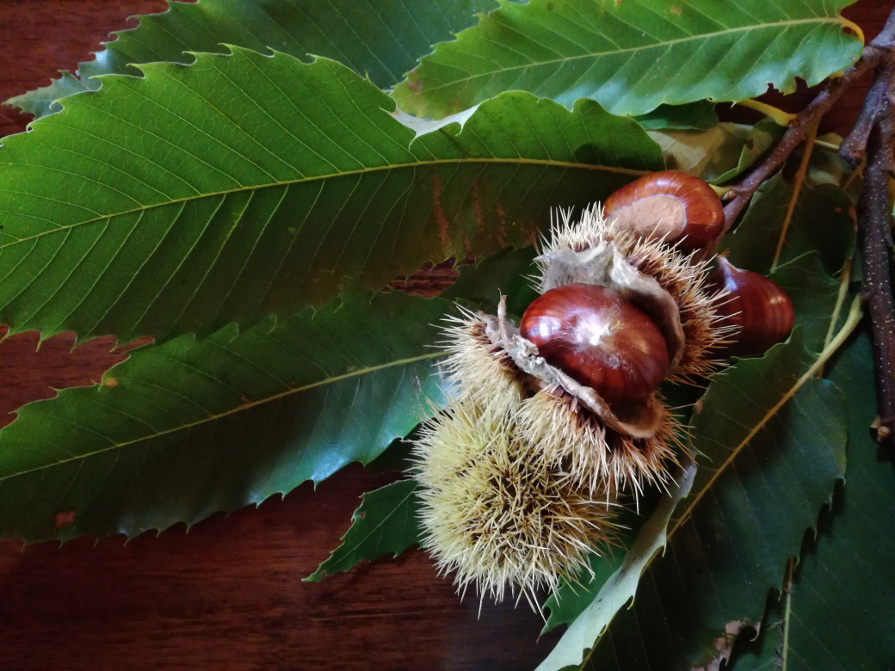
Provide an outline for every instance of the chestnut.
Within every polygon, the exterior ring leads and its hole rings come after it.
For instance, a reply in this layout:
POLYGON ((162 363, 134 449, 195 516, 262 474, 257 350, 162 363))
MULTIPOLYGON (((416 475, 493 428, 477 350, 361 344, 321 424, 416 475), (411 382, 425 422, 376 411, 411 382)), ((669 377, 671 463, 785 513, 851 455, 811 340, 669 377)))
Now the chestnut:
POLYGON ((535 344, 541 357, 579 383, 593 389, 607 402, 640 402, 650 396, 664 377, 669 363, 669 353, 662 333, 650 318, 615 291, 598 285, 575 283, 556 287, 544 293, 531 303, 523 315, 519 326, 522 337, 535 344))
POLYGON ((613 218, 642 237, 661 239, 684 250, 693 250, 705 247, 719 235, 724 225, 724 213, 720 198, 708 184, 701 179, 679 171, 669 170, 650 174, 636 180, 611 194, 604 204, 604 216, 613 218))
POLYGON ((709 277, 709 282, 719 289, 726 289, 729 297, 717 306, 716 311, 724 317, 722 325, 735 327, 730 343, 723 347, 724 355, 750 356, 761 355, 773 345, 786 339, 794 326, 794 311, 792 303, 786 292, 771 280, 757 273, 737 268, 724 257, 718 257, 718 269, 709 277))

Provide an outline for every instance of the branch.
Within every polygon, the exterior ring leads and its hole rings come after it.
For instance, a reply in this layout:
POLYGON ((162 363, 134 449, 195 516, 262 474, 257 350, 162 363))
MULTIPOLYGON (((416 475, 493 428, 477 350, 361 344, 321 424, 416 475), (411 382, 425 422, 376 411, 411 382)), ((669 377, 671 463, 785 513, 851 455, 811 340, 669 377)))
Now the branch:
MULTIPOLYGON (((893 9, 879 35, 866 46, 859 61, 831 82, 812 102, 796 115, 789 128, 777 146, 741 181, 729 189, 735 196, 725 206, 725 226, 718 239, 726 234, 761 184, 767 180, 786 160, 805 137, 808 131, 854 83, 871 69, 877 66, 895 45, 895 9, 893 9)), ((856 137, 854 141, 856 150, 860 146, 860 139, 856 137)))
POLYGON ((895 59, 890 55, 883 66, 878 69, 874 86, 879 85, 881 93, 873 104, 865 106, 861 116, 872 117, 871 121, 865 123, 869 128, 864 140, 867 150, 867 162, 864 187, 858 205, 859 232, 862 248, 863 267, 861 296, 867 305, 871 320, 877 393, 878 416, 874 424, 879 442, 893 440, 895 430, 895 304, 893 300, 890 271, 890 261, 892 246, 890 223, 888 184, 890 172, 894 169, 893 152, 895 148, 895 59))
POLYGON ((888 89, 889 79, 885 75, 883 70, 877 69, 874 75, 874 80, 866 97, 856 124, 840 146, 839 154, 853 166, 857 165, 860 160, 864 156, 869 136, 880 115, 887 106, 885 97, 888 89))
POLYGON ((723 237, 734 223, 760 185, 768 179, 786 160, 805 137, 808 131, 854 83, 875 66, 881 59, 884 51, 875 47, 866 46, 860 60, 835 80, 798 114, 776 147, 742 180, 730 188, 734 195, 733 199, 724 206, 725 226, 719 237, 723 237))
POLYGON ((888 184, 891 172, 895 169, 893 154, 895 150, 895 10, 893 8, 882 31, 864 49, 859 61, 837 78, 794 118, 780 142, 747 176, 728 190, 734 196, 725 206, 725 227, 712 246, 705 252, 710 255, 721 238, 726 234, 761 184, 778 170, 819 120, 846 91, 870 69, 875 68, 874 79, 856 124, 841 145, 840 154, 854 165, 867 154, 864 185, 858 205, 858 222, 863 264, 863 281, 860 299, 867 304, 871 320, 877 393, 878 415, 874 423, 878 442, 895 442, 895 303, 893 299, 890 266, 893 244, 890 223, 888 184))

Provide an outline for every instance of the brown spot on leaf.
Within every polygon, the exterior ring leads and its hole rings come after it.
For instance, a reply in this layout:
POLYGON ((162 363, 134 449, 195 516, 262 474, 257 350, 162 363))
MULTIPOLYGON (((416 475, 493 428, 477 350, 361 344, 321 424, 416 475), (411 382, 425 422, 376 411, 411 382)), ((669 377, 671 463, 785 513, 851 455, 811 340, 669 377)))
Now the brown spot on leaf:
POLYGON ((74 523, 76 516, 76 512, 74 511, 59 512, 55 517, 55 528, 57 529, 68 526, 74 523))
POLYGON ((107 387, 115 387, 119 384, 118 383, 117 379, 113 377, 107 377, 103 380, 102 384, 107 387))
POLYGON ((464 231, 463 235, 464 255, 468 258, 472 256, 472 246, 467 233, 464 231))
POLYGON ((475 223, 479 234, 483 233, 485 226, 483 209, 481 201, 481 196, 479 182, 476 180, 473 184, 473 189, 472 194, 474 211, 475 223))
POLYGON ((422 89, 422 83, 418 76, 418 75, 415 69, 408 72, 406 83, 408 87, 412 92, 417 93, 422 89))
POLYGON ((441 185, 437 170, 433 174, 433 185, 432 189, 433 197, 433 213, 435 217, 438 230, 439 241, 444 249, 446 255, 450 253, 452 242, 450 235, 450 223, 445 214, 441 201, 441 185))
POLYGON ((678 15, 682 14, 683 10, 681 7, 676 6, 672 6, 670 10, 672 14, 674 14, 678 15))
POLYGON ((506 229, 506 213, 500 201, 496 201, 495 205, 495 209, 497 217, 497 240, 500 247, 505 247, 507 234, 506 229))

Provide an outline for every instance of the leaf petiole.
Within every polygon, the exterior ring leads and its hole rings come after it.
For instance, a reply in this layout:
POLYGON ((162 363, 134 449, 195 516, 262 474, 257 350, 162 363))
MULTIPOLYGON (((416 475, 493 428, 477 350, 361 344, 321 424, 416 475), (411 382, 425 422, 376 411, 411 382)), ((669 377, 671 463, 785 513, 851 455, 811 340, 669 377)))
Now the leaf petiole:
POLYGON ((824 348, 829 345, 833 336, 848 289, 850 283, 853 264, 853 260, 849 258, 844 265, 841 271, 840 278, 840 285, 837 299, 830 321, 830 325, 824 343, 824 348))
POLYGON ((815 141, 820 118, 818 117, 809 124, 803 156, 793 182, 793 189, 782 226, 774 256, 771 265, 771 271, 776 270, 790 224, 807 172, 812 151, 815 141))
POLYGON ((797 119, 797 115, 790 113, 768 104, 755 99, 746 99, 736 104, 759 112, 770 118, 781 126, 787 127, 797 119))

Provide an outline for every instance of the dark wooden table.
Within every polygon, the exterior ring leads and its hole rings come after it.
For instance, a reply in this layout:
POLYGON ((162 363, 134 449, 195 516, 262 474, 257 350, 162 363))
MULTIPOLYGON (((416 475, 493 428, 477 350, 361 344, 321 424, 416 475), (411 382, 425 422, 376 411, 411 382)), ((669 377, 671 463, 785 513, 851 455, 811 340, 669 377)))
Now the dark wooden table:
MULTIPOLYGON (((133 540, 83 538, 61 547, 49 543, 25 547, 18 541, 0 542, 0 671, 86 669, 530 669, 547 654, 559 636, 555 632, 538 640, 541 618, 523 606, 485 604, 480 614, 476 597, 458 600, 449 580, 436 577, 428 556, 411 550, 395 560, 379 560, 316 584, 300 582, 338 543, 361 493, 386 483, 393 475, 372 476, 353 465, 320 485, 316 491, 305 484, 284 498, 227 516, 218 515, 187 530, 182 524, 155 536, 147 533, 133 540)), ((161 0, 0 0, 0 100, 47 83, 58 69, 75 70, 111 31, 135 25, 128 15, 163 11, 167 5, 161 0)), ((122 356, 109 353, 110 339, 93 341, 71 352, 72 338, 64 335, 49 339, 36 352, 36 334, 25 334, 0 341, 0 422, 12 421, 11 412, 25 402, 51 396, 54 388, 87 383, 122 356)), ((871 38, 881 28, 892 4, 887 0, 863 0, 845 11, 871 38)), ((852 94, 825 123, 825 129, 847 132, 863 97, 852 94)), ((0 136, 23 131, 29 117, 0 105, 0 136)), ((811 92, 801 92, 802 103, 811 92)))

